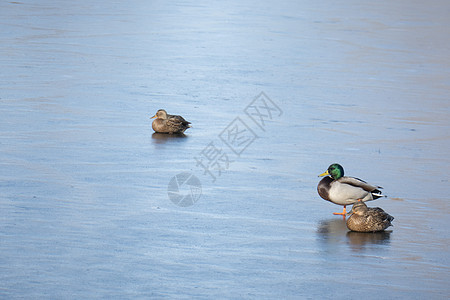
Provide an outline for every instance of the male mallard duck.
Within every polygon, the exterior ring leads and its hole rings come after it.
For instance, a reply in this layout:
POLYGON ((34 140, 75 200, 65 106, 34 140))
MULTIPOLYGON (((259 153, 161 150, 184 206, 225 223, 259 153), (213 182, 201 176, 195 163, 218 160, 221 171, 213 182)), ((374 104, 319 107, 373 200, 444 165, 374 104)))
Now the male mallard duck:
POLYGON ((395 219, 387 213, 382 209, 378 207, 369 208, 364 202, 359 201, 353 205, 352 209, 352 213, 346 223, 349 230, 360 232, 372 232, 383 231, 390 226, 394 226, 390 223, 395 219))
POLYGON ((319 177, 326 176, 318 184, 317 189, 320 196, 324 199, 339 205, 343 205, 344 207, 342 213, 333 213, 336 215, 341 215, 346 216, 346 205, 350 205, 355 203, 359 200, 363 201, 363 202, 377 199, 384 196, 379 189, 383 187, 371 185, 360 179, 352 177, 344 176, 344 170, 342 166, 336 163, 329 166, 326 172, 319 175, 319 177))
POLYGON ((187 129, 191 127, 190 122, 186 121, 183 117, 177 115, 173 115, 167 114, 166 110, 160 109, 156 113, 152 118, 157 118, 153 121, 152 126, 153 130, 158 133, 167 133, 171 134, 178 133, 183 133, 187 129))

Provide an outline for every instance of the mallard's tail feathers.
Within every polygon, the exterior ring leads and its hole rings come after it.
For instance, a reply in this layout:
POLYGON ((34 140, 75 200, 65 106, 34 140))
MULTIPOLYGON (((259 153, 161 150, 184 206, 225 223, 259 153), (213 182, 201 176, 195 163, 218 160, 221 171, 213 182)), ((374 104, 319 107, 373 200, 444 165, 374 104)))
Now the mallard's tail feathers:
MULTIPOLYGON (((383 197, 387 197, 385 194, 384 196, 380 190, 376 189, 377 190, 373 190, 371 193, 374 199, 377 199, 383 197)), ((379 188, 381 188, 380 186, 379 188)))

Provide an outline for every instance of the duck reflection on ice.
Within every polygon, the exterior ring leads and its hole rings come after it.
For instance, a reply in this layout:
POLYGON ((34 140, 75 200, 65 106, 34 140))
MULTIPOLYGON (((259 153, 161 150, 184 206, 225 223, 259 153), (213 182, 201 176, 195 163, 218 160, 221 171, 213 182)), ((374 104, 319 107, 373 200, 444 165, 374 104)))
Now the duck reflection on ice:
POLYGON ((357 232, 349 231, 346 235, 349 243, 354 250, 358 250, 362 249, 365 245, 388 245, 390 242, 390 235, 392 231, 369 232, 357 232))
POLYGON ((152 136, 152 138, 156 143, 161 144, 168 142, 170 140, 178 140, 187 138, 188 136, 183 133, 174 134, 158 133, 153 133, 152 136))
POLYGON ((346 225, 346 221, 341 218, 334 218, 332 219, 324 220, 319 223, 317 229, 317 233, 320 237, 320 240, 328 244, 338 243, 339 244, 349 244, 352 249, 357 251, 362 249, 367 246, 374 245, 385 245, 389 244, 390 237, 391 231, 384 231, 372 233, 373 232, 368 233, 356 232, 349 231, 346 225))
POLYGON ((323 220, 319 222, 317 229, 317 233, 320 237, 320 241, 327 245, 332 244, 345 244, 345 236, 348 230, 346 226, 346 221, 341 218, 331 218, 333 219, 323 220))

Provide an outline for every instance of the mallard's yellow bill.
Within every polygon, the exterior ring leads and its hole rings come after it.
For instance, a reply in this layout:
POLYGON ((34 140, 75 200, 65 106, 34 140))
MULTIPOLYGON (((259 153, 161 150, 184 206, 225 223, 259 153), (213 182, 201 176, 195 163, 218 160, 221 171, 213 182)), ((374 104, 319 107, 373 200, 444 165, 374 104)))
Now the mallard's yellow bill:
POLYGON ((327 171, 319 175, 318 176, 318 177, 322 177, 328 175, 329 175, 328 169, 327 171))
POLYGON ((155 115, 152 117, 150 118, 152 119, 158 117, 155 115))

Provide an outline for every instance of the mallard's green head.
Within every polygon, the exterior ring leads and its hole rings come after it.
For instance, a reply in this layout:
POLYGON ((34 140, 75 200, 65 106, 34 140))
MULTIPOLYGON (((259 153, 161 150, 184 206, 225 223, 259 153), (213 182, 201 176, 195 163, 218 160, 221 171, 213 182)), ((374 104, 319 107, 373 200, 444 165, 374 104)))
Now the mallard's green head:
POLYGON ((319 175, 320 177, 324 176, 329 175, 335 180, 336 180, 344 176, 344 170, 342 166, 340 164, 334 163, 328 167, 327 171, 319 175))

